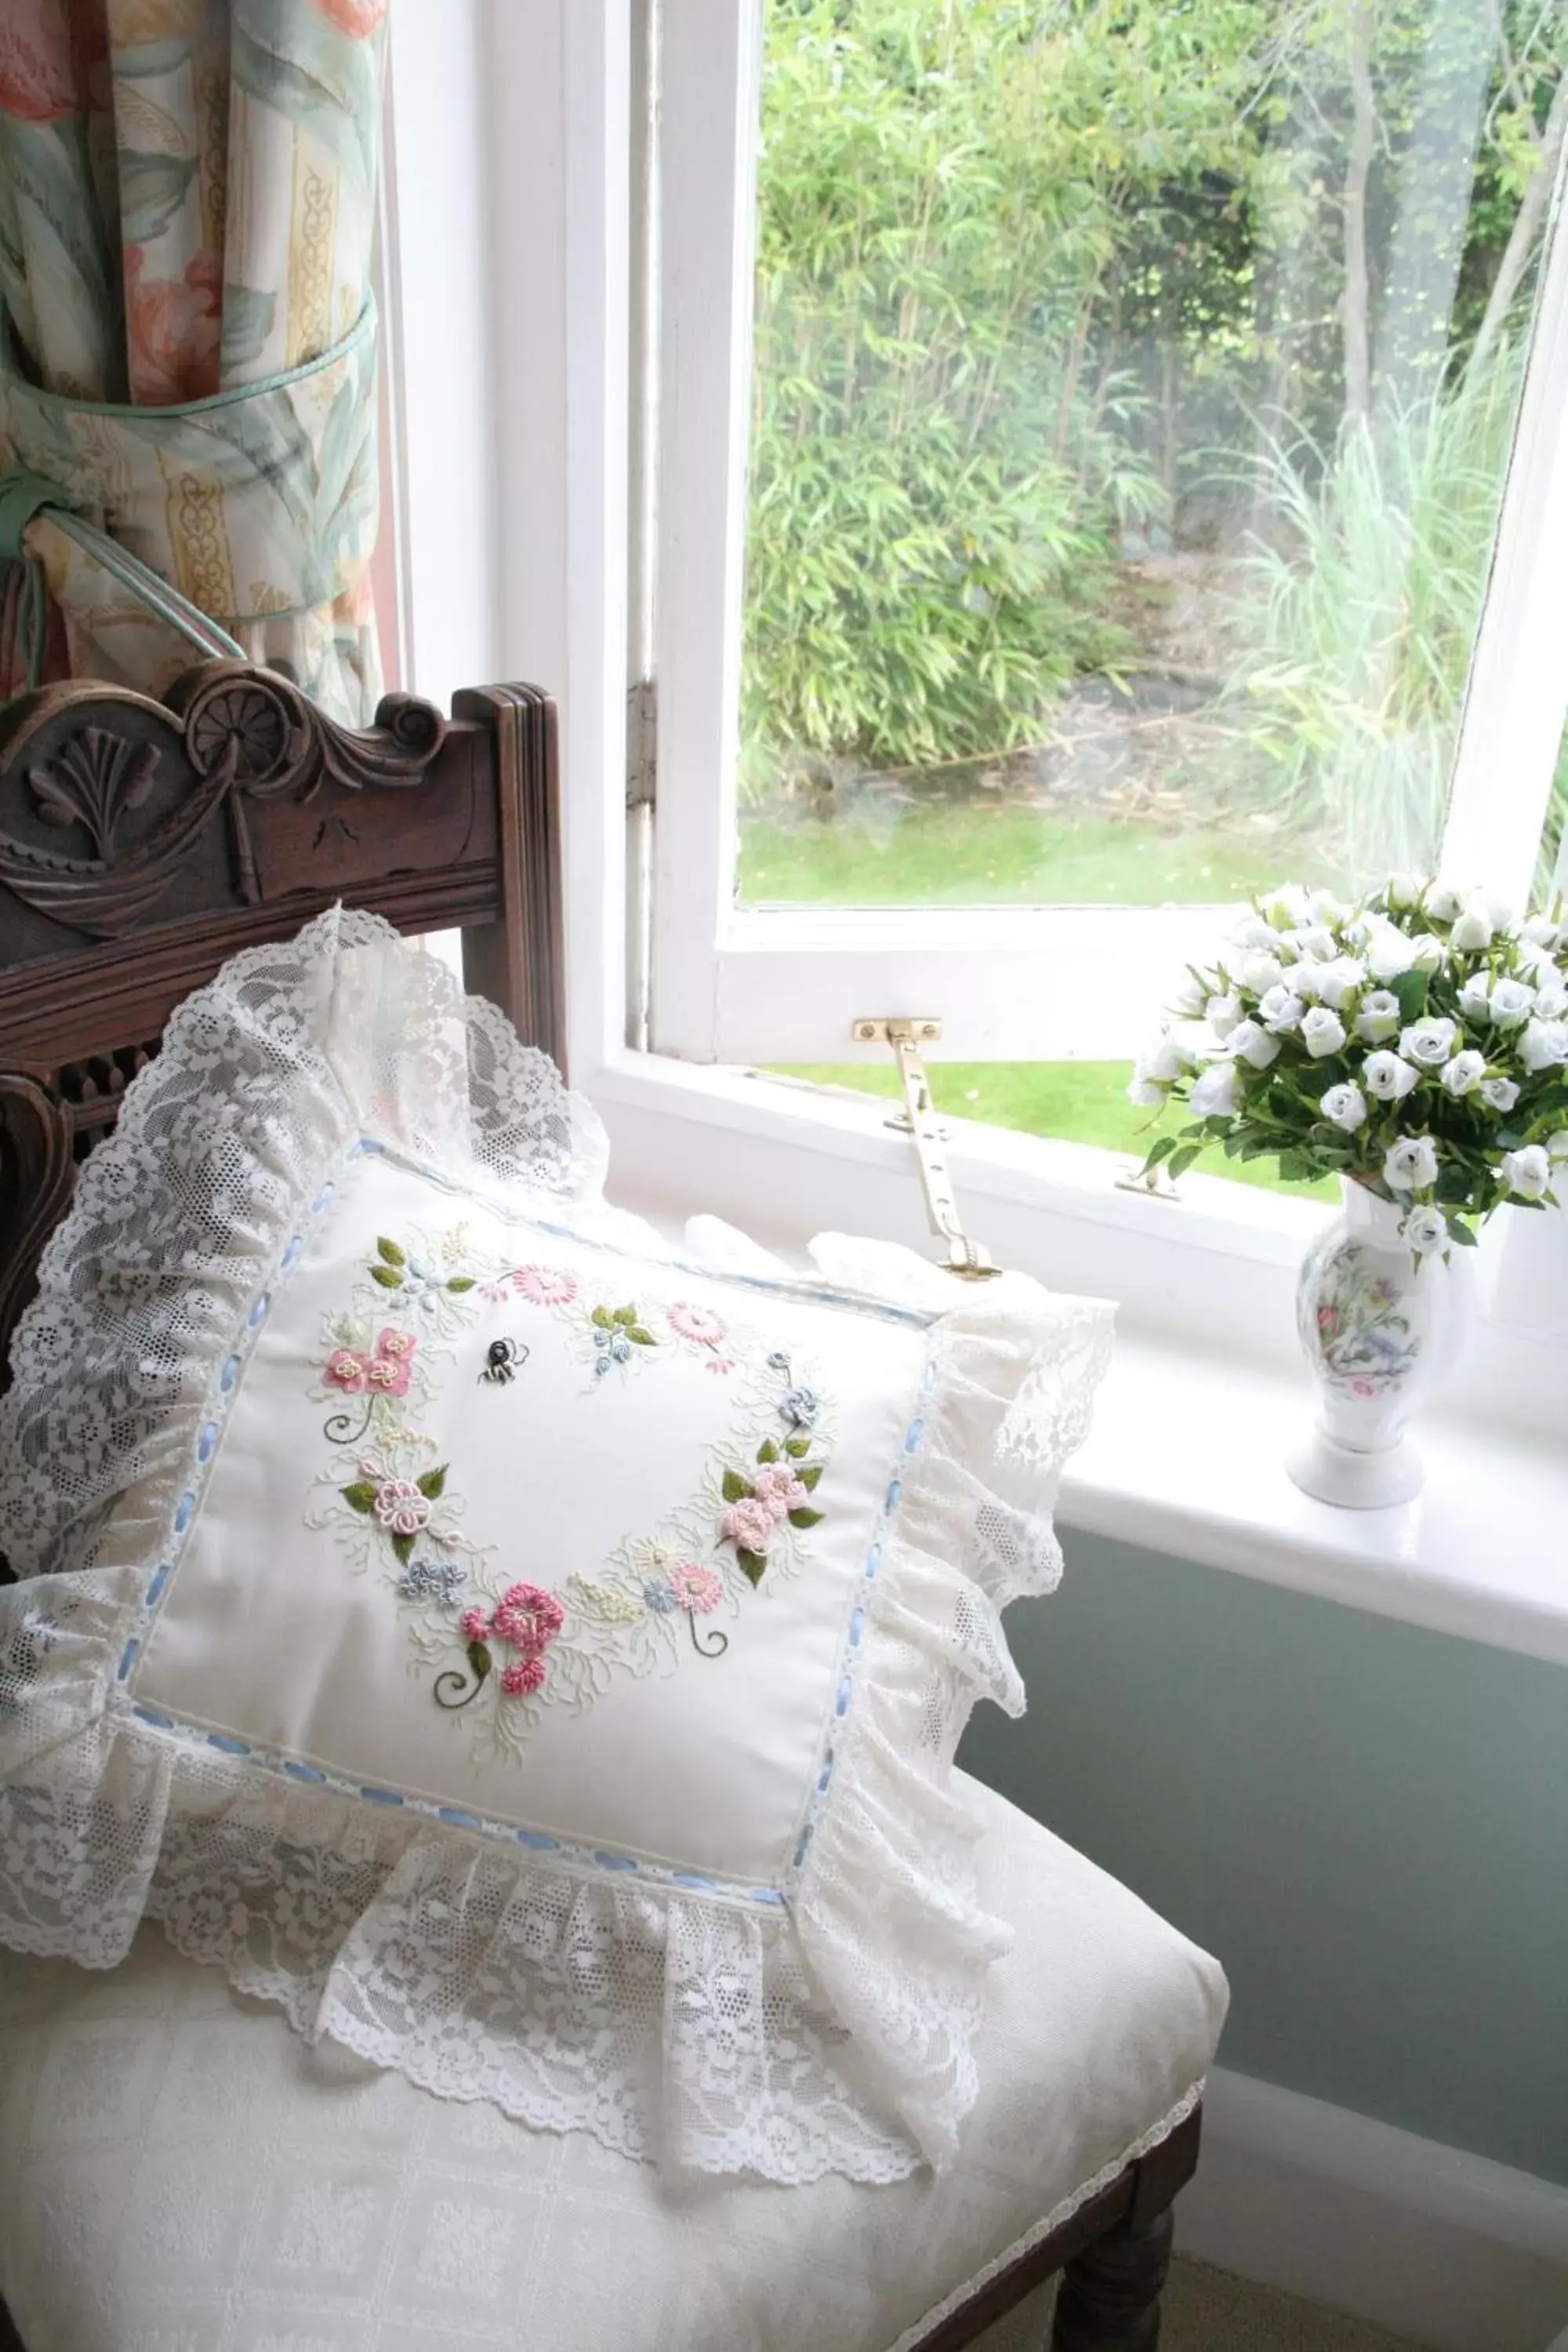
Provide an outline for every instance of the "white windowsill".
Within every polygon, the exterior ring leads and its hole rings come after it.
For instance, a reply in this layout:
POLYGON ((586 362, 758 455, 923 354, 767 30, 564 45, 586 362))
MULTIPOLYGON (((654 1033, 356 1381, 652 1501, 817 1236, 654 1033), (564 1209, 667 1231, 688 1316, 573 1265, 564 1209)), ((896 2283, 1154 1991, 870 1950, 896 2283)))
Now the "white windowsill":
POLYGON ((1278 1373, 1122 1331, 1088 1441, 1065 1476, 1058 1515, 1063 1524, 1455 1635, 1568 1665, 1568 1462, 1559 1445, 1440 1412, 1421 1426, 1416 1442, 1428 1473, 1425 1491, 1407 1504, 1373 1511, 1342 1510, 1312 1500, 1289 1482, 1283 1463, 1309 1429, 1312 1405, 1306 1374, 1278 1373))

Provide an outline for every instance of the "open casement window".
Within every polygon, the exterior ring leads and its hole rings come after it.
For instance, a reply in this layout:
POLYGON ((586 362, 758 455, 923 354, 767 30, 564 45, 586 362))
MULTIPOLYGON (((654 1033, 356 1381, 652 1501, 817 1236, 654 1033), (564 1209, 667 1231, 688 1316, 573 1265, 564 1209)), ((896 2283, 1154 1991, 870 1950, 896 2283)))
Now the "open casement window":
POLYGON ((650 660, 658 716, 645 1037, 658 1054, 719 1063, 847 1063, 884 1050, 850 1042, 859 1016, 936 1014, 946 1056, 973 1060, 1121 1059, 1144 1045, 1182 963, 1207 957, 1252 889, 1291 877, 1351 889, 1398 869, 1431 870, 1521 901, 1550 878, 1552 799, 1568 689, 1568 239, 1560 227, 1568 44, 1556 14, 1468 0, 1322 0, 1283 23, 1262 0, 1173 12, 1153 0, 1106 10, 1087 0, 662 0, 657 42, 657 219, 640 309, 653 337, 650 660))

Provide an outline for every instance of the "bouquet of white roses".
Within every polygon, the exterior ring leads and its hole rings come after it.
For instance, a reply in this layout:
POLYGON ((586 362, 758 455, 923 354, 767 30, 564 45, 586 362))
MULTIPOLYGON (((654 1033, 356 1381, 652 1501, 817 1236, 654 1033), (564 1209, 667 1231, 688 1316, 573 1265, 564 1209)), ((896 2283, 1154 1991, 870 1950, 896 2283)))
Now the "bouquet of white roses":
POLYGON ((1292 884, 1259 899, 1214 970, 1192 968, 1153 1051, 1139 1063, 1128 1094, 1140 1105, 1186 1104, 1194 1123, 1154 1142, 1144 1166, 1179 1173, 1212 1141, 1234 1158, 1275 1154, 1287 1179, 1342 1175, 1403 1209, 1400 1231, 1417 1254, 1475 1243, 1475 1224, 1500 1205, 1554 1206, 1554 1168, 1568 1164, 1568 924, 1561 906, 1519 923, 1486 898, 1402 876, 1354 905, 1292 884))

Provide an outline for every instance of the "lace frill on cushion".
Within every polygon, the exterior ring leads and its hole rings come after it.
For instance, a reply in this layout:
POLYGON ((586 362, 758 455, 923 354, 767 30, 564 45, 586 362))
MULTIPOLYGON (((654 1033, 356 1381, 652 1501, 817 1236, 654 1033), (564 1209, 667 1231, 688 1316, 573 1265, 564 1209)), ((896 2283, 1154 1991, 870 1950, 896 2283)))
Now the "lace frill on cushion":
POLYGON ((898 1474, 902 1495, 842 1654, 849 1697, 777 1907, 752 1906, 650 1879, 631 1884, 421 1814, 379 1807, 159 1727, 133 1709, 124 1666, 205 1394, 313 1197, 357 1136, 368 1133, 480 1189, 496 1181, 575 1204, 559 1215, 582 1232, 605 1231, 598 1129, 488 1008, 468 1006, 435 961, 407 954, 378 922, 326 917, 294 944, 242 958, 174 1017, 163 1055, 128 1093, 120 1132, 89 1162, 78 1204, 49 1252, 0 1439, 0 1525, 31 1580, 0 1593, 0 1943, 101 1968, 122 1958, 142 1916, 157 1916, 175 1947, 282 2008, 300 2032, 330 2036, 448 2098, 486 2099, 536 2127, 584 2129, 616 2151, 710 2172, 883 2182, 950 2158, 975 2088, 971 2041, 1004 1927, 977 1906, 971 1816, 948 1768, 973 1698, 1023 1706, 998 1612, 1016 1593, 1048 1590, 1059 1570, 1049 1507, 1109 1350, 1110 1310, 1009 1277, 965 1294, 906 1254, 817 1245, 829 1276, 936 1314, 921 1434, 898 1474))
POLYGON ((38 1293, 13 1339, 14 1387, 0 1403, 0 1546, 22 1577, 79 1562, 103 1507, 139 1482, 175 1470, 201 1402, 299 1220, 356 1138, 375 1139, 469 1181, 584 1203, 601 1191, 608 1148, 595 1114, 565 1088, 549 1056, 524 1046, 496 1007, 463 994, 437 958, 410 950, 381 918, 336 908, 310 923, 295 939, 243 952, 172 1014, 160 1054, 127 1089, 115 1132, 85 1163, 72 1209, 43 1253, 38 1293))

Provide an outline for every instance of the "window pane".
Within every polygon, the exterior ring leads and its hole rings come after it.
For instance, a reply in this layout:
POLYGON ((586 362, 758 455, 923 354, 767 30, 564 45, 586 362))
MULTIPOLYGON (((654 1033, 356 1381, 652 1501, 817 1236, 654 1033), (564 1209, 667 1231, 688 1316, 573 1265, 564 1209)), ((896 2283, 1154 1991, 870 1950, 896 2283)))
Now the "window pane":
POLYGON ((1536 264, 1564 129, 1565 13, 1517 0, 769 0, 763 86, 742 724, 741 897, 748 903, 1203 902, 1239 897, 1286 874, 1345 886, 1432 863, 1514 418, 1536 264))

